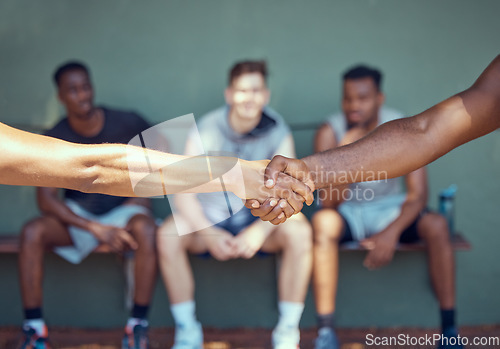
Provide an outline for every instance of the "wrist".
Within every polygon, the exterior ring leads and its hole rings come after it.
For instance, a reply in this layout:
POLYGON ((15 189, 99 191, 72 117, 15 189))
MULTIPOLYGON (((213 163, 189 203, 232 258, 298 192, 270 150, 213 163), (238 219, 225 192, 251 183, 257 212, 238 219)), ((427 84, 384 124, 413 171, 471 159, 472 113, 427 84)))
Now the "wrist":
POLYGON ((231 170, 227 172, 227 185, 225 179, 226 189, 232 192, 240 198, 245 199, 254 198, 256 187, 252 187, 259 183, 263 183, 264 177, 264 170, 267 163, 260 161, 250 161, 239 159, 238 166, 234 166, 231 170))
POLYGON ((249 166, 249 162, 245 160, 239 159, 237 166, 232 167, 224 176, 224 185, 226 186, 226 190, 234 193, 241 198, 241 192, 244 186, 243 187, 244 182, 241 177, 242 175, 245 176, 245 172, 248 171, 249 166), (241 172, 236 170, 239 166, 241 168, 241 172))
POLYGON ((210 183, 216 186, 218 191, 220 190, 221 180, 225 190, 235 193, 238 197, 243 198, 244 194, 244 179, 242 178, 248 170, 250 166, 250 162, 233 157, 215 157, 210 159, 211 172, 214 180, 210 183))
POLYGON ((100 231, 102 231, 98 228, 100 228, 100 224, 96 222, 92 221, 88 221, 86 225, 85 231, 86 230, 88 231, 97 238, 99 239, 101 236, 100 231))
POLYGON ((314 160, 313 156, 309 156, 301 159, 308 169, 310 178, 313 182, 315 187, 314 189, 316 190, 320 188, 320 183, 318 183, 318 173, 321 173, 322 169, 318 167, 314 160))
POLYGON ((393 226, 385 229, 383 232, 384 235, 389 238, 395 243, 397 243, 402 233, 402 229, 401 229, 397 227, 393 226))

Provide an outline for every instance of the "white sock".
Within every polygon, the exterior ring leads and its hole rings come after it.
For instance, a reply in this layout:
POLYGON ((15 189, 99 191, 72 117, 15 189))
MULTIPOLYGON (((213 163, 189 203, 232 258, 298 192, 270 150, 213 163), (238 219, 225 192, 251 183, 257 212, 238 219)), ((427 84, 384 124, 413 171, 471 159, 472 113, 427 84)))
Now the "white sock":
POLYGON ((148 321, 145 319, 136 318, 130 317, 127 322, 127 324, 126 326, 133 329, 137 324, 141 324, 141 326, 147 327, 148 325, 148 321))
POLYGON ((36 332, 37 335, 43 337, 47 336, 45 323, 43 319, 39 318, 40 319, 34 319, 24 320, 23 325, 23 327, 28 328, 33 328, 36 332))
POLYGON ((189 328, 196 325, 195 304, 194 300, 179 303, 171 305, 170 309, 175 322, 176 326, 185 327, 189 328))
POLYGON ((298 328, 299 324, 304 308, 304 303, 281 301, 278 304, 279 314, 280 314, 278 323, 276 327, 281 328, 298 328))

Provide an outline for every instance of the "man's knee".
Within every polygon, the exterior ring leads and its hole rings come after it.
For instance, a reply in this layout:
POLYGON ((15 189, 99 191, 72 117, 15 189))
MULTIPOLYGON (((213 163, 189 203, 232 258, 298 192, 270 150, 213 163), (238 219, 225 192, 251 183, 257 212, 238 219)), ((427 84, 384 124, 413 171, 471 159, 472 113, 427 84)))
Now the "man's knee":
POLYGON ((314 231, 314 243, 320 243, 334 241, 339 241, 341 238, 344 225, 343 219, 341 215, 335 210, 329 209, 323 209, 314 214, 311 220, 314 231))
POLYGON ((146 248, 151 249, 155 249, 156 239, 156 232, 157 228, 153 218, 147 215, 139 214, 132 217, 128 224, 129 227, 133 235, 138 241, 139 245, 145 245, 146 248))
POLYGON ((288 226, 283 226, 282 232, 284 240, 284 248, 289 248, 299 253, 307 253, 312 250, 312 227, 305 217, 301 219, 294 220, 289 222, 288 226))
POLYGON ((171 217, 164 222, 162 226, 158 228, 157 237, 156 235, 157 247, 158 253, 160 258, 170 258, 174 256, 183 251, 183 242, 181 237, 177 233, 176 224, 171 217))
POLYGON ((420 235, 427 243, 431 244, 450 244, 449 235, 449 231, 446 219, 441 215, 434 213, 427 213, 421 220, 419 224, 420 235))
POLYGON ((48 222, 46 217, 38 217, 26 223, 23 227, 21 233, 21 237, 20 241, 22 248, 45 248, 45 240, 44 238, 47 231, 48 222))

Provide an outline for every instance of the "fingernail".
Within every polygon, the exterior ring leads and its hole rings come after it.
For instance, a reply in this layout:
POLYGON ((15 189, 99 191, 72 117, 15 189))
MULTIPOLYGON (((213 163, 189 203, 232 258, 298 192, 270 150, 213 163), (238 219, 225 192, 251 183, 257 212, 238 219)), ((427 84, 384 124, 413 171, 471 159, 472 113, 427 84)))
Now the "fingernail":
POLYGON ((265 184, 267 186, 265 187, 272 188, 274 184, 274 181, 271 179, 268 179, 265 184))
POLYGON ((277 201, 275 200, 271 200, 270 203, 271 206, 273 207, 277 205, 277 201))
POLYGON ((278 217, 278 219, 280 219, 284 218, 284 214, 282 212, 278 217))
POLYGON ((260 205, 256 202, 255 201, 252 205, 253 208, 258 208, 259 206, 260 205))
POLYGON ((288 204, 284 201, 283 200, 280 204, 280 205, 281 208, 285 208, 287 205, 288 204))

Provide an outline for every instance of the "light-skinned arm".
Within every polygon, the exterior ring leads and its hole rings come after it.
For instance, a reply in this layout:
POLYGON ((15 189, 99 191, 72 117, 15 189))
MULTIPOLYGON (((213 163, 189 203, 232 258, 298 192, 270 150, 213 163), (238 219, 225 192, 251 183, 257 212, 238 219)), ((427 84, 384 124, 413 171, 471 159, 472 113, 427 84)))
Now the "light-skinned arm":
POLYGON ((263 186, 262 172, 269 161, 253 162, 223 157, 199 157, 193 158, 129 146, 117 144, 85 145, 71 143, 56 139, 19 130, 0 123, 0 154, 0 183, 10 185, 25 185, 74 189, 84 192, 97 192, 110 195, 132 197, 137 196, 137 188, 132 187, 131 177, 136 183, 140 178, 140 192, 152 195, 160 195, 186 191, 199 192, 208 192, 220 190, 220 182, 217 177, 226 173, 227 189, 242 198, 255 198, 262 202, 269 197, 281 197, 302 200, 299 195, 311 202, 313 198, 311 190, 298 181, 281 175, 282 183, 276 190, 269 190, 263 186), (243 173, 244 187, 237 171, 231 170, 238 161, 243 173), (164 169, 151 174, 145 161, 145 155, 154 169, 164 169))

